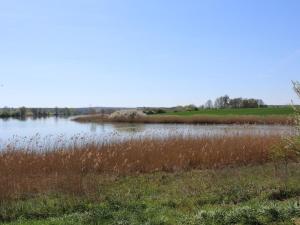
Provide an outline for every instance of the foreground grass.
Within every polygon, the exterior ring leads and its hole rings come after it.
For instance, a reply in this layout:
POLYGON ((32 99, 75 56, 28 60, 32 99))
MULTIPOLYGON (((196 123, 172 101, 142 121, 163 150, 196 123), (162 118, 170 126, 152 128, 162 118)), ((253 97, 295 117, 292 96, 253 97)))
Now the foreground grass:
POLYGON ((218 170, 197 170, 176 172, 172 173, 158 172, 149 174, 120 176, 114 175, 101 175, 91 174, 85 178, 85 183, 92 179, 98 184, 93 190, 80 195, 63 194, 59 192, 51 193, 51 192, 33 196, 24 196, 20 199, 12 201, 2 201, 0 207, 0 218, 3 224, 58 225, 72 224, 76 225, 91 224, 126 224, 135 225, 146 224, 150 225, 167 224, 173 225, 180 224, 196 225, 201 224, 293 224, 300 216, 300 175, 299 164, 290 165, 290 176, 288 189, 283 192, 281 184, 273 175, 273 166, 269 164, 257 166, 251 166, 218 170))
POLYGON ((199 115, 220 116, 270 116, 276 116, 274 115, 281 116, 288 116, 293 115, 294 111, 292 107, 270 107, 266 108, 251 108, 231 109, 205 109, 194 111, 168 112, 161 115, 170 115, 189 116, 199 115))

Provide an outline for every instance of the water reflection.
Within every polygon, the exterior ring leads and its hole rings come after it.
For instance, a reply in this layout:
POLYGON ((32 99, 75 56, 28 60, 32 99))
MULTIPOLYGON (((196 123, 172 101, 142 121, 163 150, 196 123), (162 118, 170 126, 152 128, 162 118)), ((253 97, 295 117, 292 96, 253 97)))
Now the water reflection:
POLYGON ((97 124, 93 123, 91 123, 90 127, 90 131, 93 133, 95 133, 97 130, 97 124))
POLYGON ((111 125, 113 126, 112 127, 118 132, 132 133, 136 133, 145 131, 145 129, 146 129, 144 124, 125 123, 115 123, 111 125))

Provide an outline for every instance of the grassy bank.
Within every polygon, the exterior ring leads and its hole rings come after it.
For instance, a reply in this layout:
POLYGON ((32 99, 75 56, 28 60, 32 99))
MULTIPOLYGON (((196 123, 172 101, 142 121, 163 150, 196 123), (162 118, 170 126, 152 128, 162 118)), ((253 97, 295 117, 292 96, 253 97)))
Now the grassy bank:
POLYGON ((293 124, 292 114, 294 113, 292 107, 283 107, 281 108, 264 108, 242 109, 209 109, 193 111, 185 111, 177 112, 169 111, 165 113, 155 115, 151 115, 140 117, 134 117, 130 118, 126 117, 122 117, 112 118, 106 115, 89 115, 85 116, 75 117, 74 120, 78 122, 119 122, 142 123, 175 123, 198 124, 293 124))
POLYGON ((16 148, 14 144, 10 144, 0 154, 0 221, 4 224, 34 224, 38 225, 93 224, 137 225, 144 224, 150 225, 203 224, 294 224, 294 220, 300 217, 300 165, 296 163, 289 163, 289 178, 285 187, 280 176, 274 176, 274 168, 270 155, 271 148, 280 142, 280 136, 237 135, 233 137, 170 137, 164 140, 150 139, 134 139, 119 143, 102 144, 98 143, 87 143, 80 137, 64 148, 57 148, 50 151, 36 151, 29 146, 24 149, 16 148))
POLYGON ((88 184, 92 180, 97 184, 93 191, 88 190, 80 195, 72 195, 61 192, 33 196, 29 195, 15 201, 2 201, 0 207, 0 217, 3 224, 16 225, 53 225, 116 224, 138 225, 142 224, 157 225, 167 225, 234 224, 294 224, 300 216, 299 198, 300 194, 300 174, 299 165, 295 164, 290 165, 289 189, 282 192, 280 182, 273 177, 273 165, 266 164, 262 166, 251 166, 218 170, 201 170, 183 171, 172 173, 158 172, 149 174, 121 176, 113 175, 94 175, 85 177, 84 182, 88 184))

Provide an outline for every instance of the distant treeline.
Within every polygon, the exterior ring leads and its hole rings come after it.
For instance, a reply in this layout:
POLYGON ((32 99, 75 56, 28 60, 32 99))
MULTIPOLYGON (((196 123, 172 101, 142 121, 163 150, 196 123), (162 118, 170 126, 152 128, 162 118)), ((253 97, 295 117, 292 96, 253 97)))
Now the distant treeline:
POLYGON ((65 117, 78 115, 99 114, 109 114, 115 111, 120 110, 123 108, 103 107, 98 107, 76 108, 66 108, 68 107, 61 108, 57 107, 51 108, 29 108, 23 107, 17 108, 3 107, 5 108, 0 108, 0 118, 11 118, 9 117, 18 118, 23 118, 30 117, 39 118, 52 116, 61 117, 65 117))
POLYGON ((267 107, 267 106, 262 99, 246 98, 235 98, 231 99, 228 95, 226 95, 217 98, 214 103, 210 100, 209 100, 204 104, 203 108, 254 108, 267 107))
POLYGON ((16 108, 11 108, 5 107, 1 109, 0 110, 0 117, 3 118, 7 118, 11 117, 18 118, 24 118, 28 116, 37 117, 59 116, 69 116, 73 115, 74 112, 71 109, 67 108, 28 108, 24 107, 16 108))
POLYGON ((268 107, 264 102, 264 101, 260 99, 248 98, 235 98, 231 99, 228 95, 223 95, 225 96, 218 97, 215 101, 209 100, 204 104, 199 106, 197 106, 193 104, 183 106, 179 106, 168 108, 151 108, 147 107, 141 108, 144 112, 145 113, 149 115, 154 114, 159 114, 164 113, 170 111, 176 112, 187 111, 195 111, 203 109, 214 109, 235 108, 259 108, 268 107))

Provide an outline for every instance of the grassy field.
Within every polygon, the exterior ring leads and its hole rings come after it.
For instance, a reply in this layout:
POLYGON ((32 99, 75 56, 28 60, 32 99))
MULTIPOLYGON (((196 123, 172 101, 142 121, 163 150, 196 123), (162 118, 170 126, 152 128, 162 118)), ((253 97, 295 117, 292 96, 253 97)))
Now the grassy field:
POLYGON ((294 111, 292 107, 271 107, 267 108, 252 108, 232 109, 209 109, 194 111, 173 112, 168 112, 160 115, 172 115, 189 116, 199 115, 220 116, 270 116, 276 116, 274 115, 287 116, 291 115, 295 112, 294 111))
POLYGON ((294 114, 292 107, 281 107, 279 108, 263 108, 241 109, 209 109, 194 111, 171 112, 171 111, 164 113, 139 117, 130 117, 132 118, 125 117, 111 118, 106 115, 89 115, 77 117, 72 120, 79 122, 109 122, 144 123, 175 123, 198 124, 293 124, 293 119, 292 117, 294 114))
POLYGON ((164 140, 146 139, 106 144, 86 143, 79 137, 67 147, 38 152, 31 148, 19 149, 12 144, 0 153, 0 223, 10 225, 66 225, 100 224, 127 225, 159 225, 242 224, 292 224, 300 218, 300 164, 295 162, 289 164, 289 176, 282 176, 281 170, 275 172, 270 153, 271 149, 279 144, 280 136, 236 135, 232 137, 206 137, 201 138, 185 137, 172 137, 164 140))

